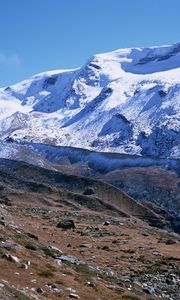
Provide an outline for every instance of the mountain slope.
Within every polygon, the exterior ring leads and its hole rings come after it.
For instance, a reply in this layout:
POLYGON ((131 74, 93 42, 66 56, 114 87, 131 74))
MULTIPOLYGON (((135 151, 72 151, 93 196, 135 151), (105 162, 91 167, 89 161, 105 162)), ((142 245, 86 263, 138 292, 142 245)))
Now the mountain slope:
MULTIPOLYGON (((179 299, 180 236, 176 234, 150 227, 147 223, 134 216, 139 212, 139 217, 158 217, 151 210, 133 201, 116 188, 102 182, 75 176, 69 176, 58 172, 54 172, 24 163, 7 160, 0 160, 0 276, 0 300, 27 299, 47 299, 51 300, 68 299, 81 299, 85 300, 110 299, 114 300, 135 299, 142 300, 165 299, 179 299), (59 224, 67 224, 67 220, 75 225, 70 229, 60 228, 59 224), (95 194, 87 195, 87 189, 90 185, 92 193, 93 189, 95 194), (111 208, 106 204, 112 202, 111 208), (86 188, 86 196, 84 192, 86 188)), ((156 220, 162 222, 164 218, 156 220)))
POLYGON ((133 216, 146 221, 152 225, 163 227, 169 225, 165 219, 151 210, 129 197, 118 189, 106 183, 88 178, 73 175, 69 175, 55 171, 45 169, 25 163, 8 160, 0 159, 0 197, 1 203, 6 203, 15 201, 21 204, 26 203, 31 206, 36 207, 40 204, 43 205, 48 205, 51 207, 58 207, 58 205, 68 205, 71 209, 73 208, 79 210, 85 207, 91 210, 124 217, 133 216), (37 200, 33 200, 33 193, 42 193, 45 195, 39 198, 38 205, 37 200), (87 193, 85 192, 90 189, 92 193, 87 193))
POLYGON ((104 54, 95 55, 81 68, 73 70, 48 72, 36 75, 30 79, 4 89, 0 89, 0 139, 6 139, 10 137, 16 140, 23 140, 47 143, 64 146, 72 146, 101 151, 107 151, 148 156, 179 158, 179 140, 180 117, 180 111, 179 103, 180 97, 180 43, 170 46, 144 48, 122 49, 104 54))

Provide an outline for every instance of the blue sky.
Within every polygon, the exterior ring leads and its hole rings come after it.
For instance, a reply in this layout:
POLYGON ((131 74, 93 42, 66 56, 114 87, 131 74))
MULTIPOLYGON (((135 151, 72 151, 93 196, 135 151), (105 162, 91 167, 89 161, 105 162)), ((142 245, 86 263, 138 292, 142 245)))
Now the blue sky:
POLYGON ((179 28, 180 30, 180 20, 179 16, 180 8, 180 0, 0 0, 0 86, 5 86, 22 80, 34 74, 47 70, 78 67, 85 63, 87 59, 96 53, 111 51, 123 47, 144 46, 170 44, 180 41, 179 28))

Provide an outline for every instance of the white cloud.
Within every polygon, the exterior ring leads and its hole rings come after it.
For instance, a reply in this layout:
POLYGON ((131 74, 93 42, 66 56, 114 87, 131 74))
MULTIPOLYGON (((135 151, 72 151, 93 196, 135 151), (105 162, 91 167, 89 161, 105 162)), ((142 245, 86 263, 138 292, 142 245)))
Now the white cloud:
POLYGON ((3 66, 17 66, 21 65, 22 61, 18 54, 15 54, 7 55, 1 52, 0 53, 0 65, 3 66))

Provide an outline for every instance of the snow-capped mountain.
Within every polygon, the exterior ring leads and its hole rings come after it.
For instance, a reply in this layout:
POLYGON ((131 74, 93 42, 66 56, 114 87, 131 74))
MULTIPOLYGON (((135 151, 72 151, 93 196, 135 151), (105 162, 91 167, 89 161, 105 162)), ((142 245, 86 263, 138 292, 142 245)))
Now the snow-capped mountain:
POLYGON ((180 42, 171 46, 167 46, 144 48, 136 48, 122 49, 108 53, 95 55, 82 67, 74 70, 62 70, 47 72, 36 75, 29 79, 9 87, 0 89, 0 139, 34 142, 76 147, 101 151, 115 152, 148 156, 178 158, 180 153, 179 142, 180 120, 180 42))

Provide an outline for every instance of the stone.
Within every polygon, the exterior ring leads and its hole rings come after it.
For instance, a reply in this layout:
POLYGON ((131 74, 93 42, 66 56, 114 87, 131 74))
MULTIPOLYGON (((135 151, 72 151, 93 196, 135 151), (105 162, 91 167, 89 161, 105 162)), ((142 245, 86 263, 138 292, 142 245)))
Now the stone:
POLYGON ((28 236, 33 239, 37 241, 38 241, 38 236, 35 235, 31 233, 28 233, 28 236))
POLYGON ((152 254, 156 256, 161 256, 161 253, 158 251, 154 251, 152 254))
POLYGON ((31 263, 29 262, 31 261, 26 261, 28 262, 24 262, 21 264, 21 268, 25 269, 26 271, 28 269, 31 263))
POLYGON ((1 248, 9 250, 17 250, 19 247, 19 245, 14 243, 10 243, 0 242, 0 248, 1 248))
POLYGON ((102 224, 106 226, 110 225, 110 222, 109 221, 106 221, 102 224))
POLYGON ((83 195, 93 195, 94 193, 94 189, 92 188, 88 188, 84 190, 86 191, 83 192, 83 195))
POLYGON ((62 256, 56 257, 57 262, 58 261, 66 261, 72 264, 78 265, 83 264, 85 264, 85 262, 80 260, 74 256, 70 255, 66 255, 66 256, 64 255, 60 255, 62 256))
POLYGON ((52 291, 50 292, 57 293, 61 293, 62 291, 62 289, 59 289, 55 284, 51 284, 49 282, 46 286, 52 291))
POLYGON ((89 243, 83 243, 79 246, 82 248, 90 248, 88 249, 92 248, 92 245, 89 243))
POLYGON ((36 289, 37 293, 42 294, 43 293, 43 289, 39 287, 39 288, 36 289))
POLYGON ((95 287, 95 284, 89 281, 88 282, 87 280, 86 285, 90 287, 95 287))
POLYGON ((57 228, 68 229, 74 229, 75 228, 75 224, 73 220, 69 219, 66 219, 61 221, 57 224, 57 228))
POLYGON ((106 245, 102 247, 102 250, 109 251, 110 250, 109 246, 106 246, 106 245))
POLYGON ((70 287, 66 289, 68 291, 72 293, 76 293, 76 290, 70 287))
POLYGON ((58 253, 63 254, 63 251, 58 248, 54 246, 49 246, 49 248, 58 253))
POLYGON ((68 296, 71 298, 78 299, 80 299, 79 295, 72 293, 68 296))
POLYGON ((2 255, 2 258, 4 258, 8 260, 9 261, 19 264, 20 262, 20 260, 15 256, 14 256, 6 253, 2 255))
POLYGON ((165 241, 165 244, 168 245, 177 244, 177 241, 172 239, 169 239, 165 241))
POLYGON ((110 285, 106 285, 106 287, 112 290, 118 291, 122 292, 125 291, 125 288, 115 285, 109 284, 110 285))
POLYGON ((155 294, 155 289, 152 287, 147 287, 149 286, 145 287, 144 286, 143 290, 146 294, 150 294, 151 295, 155 294))

